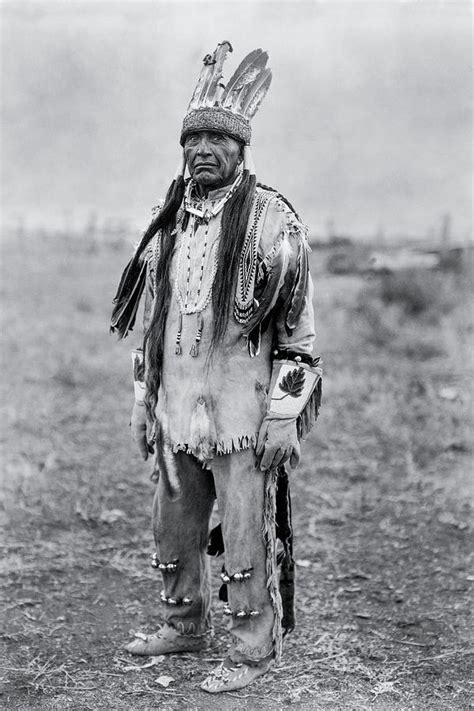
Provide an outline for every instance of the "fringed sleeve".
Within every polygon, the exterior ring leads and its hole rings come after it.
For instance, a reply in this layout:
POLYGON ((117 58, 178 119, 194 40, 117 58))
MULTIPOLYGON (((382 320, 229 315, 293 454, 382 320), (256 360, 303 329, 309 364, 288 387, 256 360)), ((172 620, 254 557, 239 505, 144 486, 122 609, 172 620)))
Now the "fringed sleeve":
POLYGON ((276 319, 276 323, 278 338, 278 348, 291 350, 300 354, 312 354, 315 336, 314 325, 314 314, 312 301, 313 293, 313 286, 309 266, 309 254, 310 250, 307 240, 307 228, 280 198, 276 204, 282 215, 282 233, 289 246, 289 262, 283 289, 280 295, 280 307, 276 319))
MULTIPOLYGON (((315 338, 313 300, 313 285, 309 264, 309 246, 307 242, 307 229, 283 201, 278 200, 277 205, 282 215, 282 237, 288 241, 290 251, 286 275, 277 306, 276 320, 277 340, 277 349, 274 355, 276 361, 284 359, 301 361, 311 368, 320 369, 320 359, 313 357, 315 338)), ((297 417, 297 432, 300 439, 307 436, 318 417, 322 394, 321 379, 319 379, 310 397, 297 417)))
POLYGON ((114 300, 114 307, 111 319, 110 331, 113 333, 117 331, 120 338, 125 338, 129 332, 133 330, 140 301, 145 284, 146 274, 146 262, 141 256, 135 264, 132 259, 127 265, 123 273, 120 285, 114 300))
POLYGON ((145 251, 145 258, 147 265, 145 284, 145 295, 143 317, 143 330, 146 332, 150 323, 153 311, 153 306, 155 294, 156 282, 156 270, 160 247, 160 233, 155 235, 145 251))
POLYGON ((266 276, 265 285, 263 289, 255 303, 253 314, 243 328, 243 334, 247 336, 264 322, 275 306, 284 283, 289 261, 289 254, 288 245, 281 239, 273 248, 271 252, 266 258, 262 266, 266 271, 266 276))
POLYGON ((243 335, 248 338, 250 356, 258 355, 261 334, 265 329, 272 318, 275 318, 278 340, 278 346, 296 349, 304 353, 311 353, 314 339, 314 331, 312 305, 312 284, 309 269, 309 248, 306 237, 306 228, 294 212, 277 193, 264 192, 268 205, 258 237, 258 255, 252 312, 245 319, 240 321, 243 325, 243 335))
MULTIPOLYGON (((117 291, 113 302, 114 306, 111 318, 110 330, 112 333, 117 332, 120 338, 125 338, 134 327, 139 306, 146 285, 153 284, 153 276, 150 276, 149 264, 154 254, 156 258, 157 245, 159 245, 159 235, 155 235, 152 241, 140 253, 138 244, 133 256, 127 264, 122 274, 117 291)), ((152 222, 156 219, 162 206, 162 202, 152 209, 152 222)), ((147 294, 150 289, 147 285, 147 294)))

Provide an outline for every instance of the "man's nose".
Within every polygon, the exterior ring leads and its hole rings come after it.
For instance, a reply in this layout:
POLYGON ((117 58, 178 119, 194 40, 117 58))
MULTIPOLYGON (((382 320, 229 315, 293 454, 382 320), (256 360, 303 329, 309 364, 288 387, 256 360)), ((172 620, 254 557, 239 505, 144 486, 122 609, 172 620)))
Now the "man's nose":
POLYGON ((210 148, 210 144, 206 136, 201 136, 197 147, 197 154, 200 155, 208 155, 211 153, 210 148))

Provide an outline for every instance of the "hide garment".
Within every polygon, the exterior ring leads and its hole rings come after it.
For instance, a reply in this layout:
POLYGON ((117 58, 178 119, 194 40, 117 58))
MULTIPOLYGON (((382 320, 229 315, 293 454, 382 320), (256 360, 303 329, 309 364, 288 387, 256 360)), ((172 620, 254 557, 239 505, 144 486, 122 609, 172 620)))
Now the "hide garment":
MULTIPOLYGON (((245 327, 231 313, 225 340, 209 355, 213 317, 210 295, 217 266, 216 255, 220 237, 221 211, 206 221, 192 215, 186 221, 184 212, 177 226, 176 239, 170 274, 172 293, 166 325, 161 380, 156 413, 157 419, 166 430, 173 452, 184 451, 193 454, 202 462, 209 461, 214 455, 239 451, 255 445, 260 425, 266 412, 274 349, 310 354, 314 337, 312 297, 312 285, 309 279, 298 321, 289 334, 286 305, 290 300, 300 252, 307 249, 304 229, 277 194, 257 188, 258 213, 254 208, 249 222, 247 253, 240 262, 234 311, 242 314, 250 303, 248 321, 260 305, 255 303, 262 292, 272 310, 262 315, 267 321, 265 330, 258 334, 258 355, 249 356, 249 337, 244 335, 245 327), (265 294, 277 254, 281 273, 271 295, 265 294)), ((158 232, 147 251, 148 264, 145 327, 148 326, 156 280, 155 266, 160 236, 158 232)), ((212 215, 212 209, 225 194, 225 189, 210 191, 207 199, 201 203, 202 211, 212 215)), ((257 323, 256 330, 263 326, 257 323)))

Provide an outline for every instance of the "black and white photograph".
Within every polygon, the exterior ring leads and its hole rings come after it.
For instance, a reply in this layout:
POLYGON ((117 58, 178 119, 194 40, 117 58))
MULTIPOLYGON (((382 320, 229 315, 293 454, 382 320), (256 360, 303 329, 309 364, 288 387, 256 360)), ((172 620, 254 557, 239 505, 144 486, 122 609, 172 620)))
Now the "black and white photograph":
POLYGON ((0 2, 1 203, 0 218, 1 413, 0 418, 0 708, 10 711, 284 711, 443 711, 472 709, 473 465, 474 276, 473 201, 473 3, 464 0, 4 0, 0 2))

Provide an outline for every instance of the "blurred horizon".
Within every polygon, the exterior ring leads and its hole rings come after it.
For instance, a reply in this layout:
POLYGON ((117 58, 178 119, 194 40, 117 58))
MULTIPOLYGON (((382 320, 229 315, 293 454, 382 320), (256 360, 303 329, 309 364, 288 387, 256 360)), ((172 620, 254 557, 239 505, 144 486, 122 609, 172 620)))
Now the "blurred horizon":
POLYGON ((84 224, 92 215, 146 225, 151 208, 166 191, 179 158, 179 129, 200 69, 202 57, 224 39, 230 40, 235 50, 226 63, 224 76, 227 80, 244 55, 259 45, 269 52, 273 84, 254 121, 252 146, 258 179, 284 192, 309 225, 311 234, 324 237, 330 232, 357 237, 438 236, 445 216, 450 214, 453 237, 466 242, 472 234, 472 57, 471 2, 210 2, 203 0, 192 2, 5 2, 1 4, 2 64, 2 221, 4 225, 50 226, 84 224))

